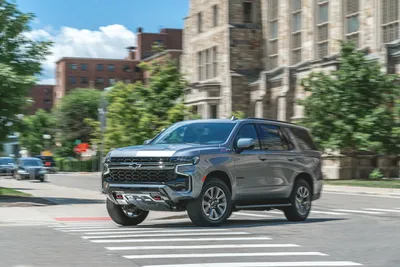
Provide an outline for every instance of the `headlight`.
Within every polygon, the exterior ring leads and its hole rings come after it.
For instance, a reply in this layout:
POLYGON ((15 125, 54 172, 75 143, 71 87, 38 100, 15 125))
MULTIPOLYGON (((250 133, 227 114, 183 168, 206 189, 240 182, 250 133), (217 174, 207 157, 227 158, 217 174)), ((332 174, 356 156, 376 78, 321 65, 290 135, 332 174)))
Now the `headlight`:
POLYGON ((104 163, 106 163, 110 161, 111 156, 111 152, 108 152, 105 158, 104 163))
POLYGON ((17 172, 20 174, 27 174, 29 173, 25 170, 18 170, 17 172))
POLYGON ((110 171, 109 167, 108 169, 108 164, 106 163, 104 163, 103 168, 103 174, 105 174, 105 175, 109 173, 110 171))
POLYGON ((192 164, 195 165, 200 161, 200 157, 198 156, 182 156, 180 157, 172 157, 171 160, 172 163, 192 164))

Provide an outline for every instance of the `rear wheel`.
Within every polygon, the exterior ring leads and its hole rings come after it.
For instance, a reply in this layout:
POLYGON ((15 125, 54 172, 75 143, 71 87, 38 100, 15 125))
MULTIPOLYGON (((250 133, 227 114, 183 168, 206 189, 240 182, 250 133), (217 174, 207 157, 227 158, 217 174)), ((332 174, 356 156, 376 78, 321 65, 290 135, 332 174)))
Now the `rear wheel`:
POLYGON ((312 201, 311 196, 311 190, 310 186, 308 182, 301 178, 295 182, 294 189, 290 198, 291 206, 286 208, 283 210, 286 218, 290 221, 304 221, 308 216, 311 209, 311 205, 312 201))
POLYGON ((188 215, 191 220, 195 225, 200 226, 218 226, 222 224, 231 214, 231 193, 229 189, 226 184, 222 181, 216 178, 210 178, 206 180, 206 181, 201 193, 197 199, 190 201, 187 205, 187 209, 188 215))
POLYGON ((118 205, 114 203, 109 199, 107 197, 106 204, 106 205, 108 213, 113 221, 118 224, 125 226, 132 226, 137 225, 141 223, 145 220, 149 213, 149 211, 147 211, 139 209, 132 205, 118 205))

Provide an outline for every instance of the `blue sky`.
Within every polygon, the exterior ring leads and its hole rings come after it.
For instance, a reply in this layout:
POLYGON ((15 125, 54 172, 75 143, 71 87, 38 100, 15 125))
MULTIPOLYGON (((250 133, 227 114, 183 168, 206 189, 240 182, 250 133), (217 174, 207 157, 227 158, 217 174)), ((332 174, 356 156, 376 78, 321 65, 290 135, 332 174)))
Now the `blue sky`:
POLYGON ((124 46, 135 44, 135 33, 137 27, 143 27, 145 32, 157 32, 161 27, 176 28, 183 28, 183 18, 187 16, 189 0, 63 0, 14 0, 22 11, 35 13, 37 18, 32 24, 32 31, 28 34, 35 39, 49 39, 56 43, 52 50, 53 54, 43 63, 44 71, 41 77, 42 83, 53 82, 54 74, 54 62, 59 58, 65 56, 83 56, 92 57, 123 58, 126 53, 124 46))

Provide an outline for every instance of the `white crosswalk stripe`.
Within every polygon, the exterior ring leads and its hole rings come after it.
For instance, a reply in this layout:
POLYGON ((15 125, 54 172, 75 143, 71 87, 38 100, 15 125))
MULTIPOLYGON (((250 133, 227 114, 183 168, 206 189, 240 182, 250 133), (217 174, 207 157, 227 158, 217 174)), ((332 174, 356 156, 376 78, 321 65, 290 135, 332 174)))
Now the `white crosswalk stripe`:
POLYGON ((364 209, 367 210, 374 211, 383 212, 387 212, 392 213, 392 212, 396 213, 400 213, 400 210, 387 209, 383 209, 369 208, 364 209))
MULTIPOLYGON (((272 237, 262 234, 256 234, 233 228, 203 228, 183 226, 179 228, 162 226, 150 221, 149 226, 125 227, 110 224, 98 225, 94 224, 76 225, 66 223, 52 227, 57 231, 72 235, 78 236, 83 240, 103 246, 105 250, 115 253, 126 259, 134 260, 137 265, 144 267, 235 267, 243 266, 278 267, 313 267, 346 266, 359 266, 363 264, 350 261, 337 261, 333 260, 319 261, 322 257, 330 259, 330 254, 317 251, 309 251, 300 245, 289 243, 281 243, 274 241, 272 237), (232 264, 232 259, 236 259, 232 264)), ((261 219, 277 216, 269 216, 265 213, 254 213, 245 211, 234 214, 242 218, 247 216, 261 219)), ((318 214, 327 215, 341 215, 346 213, 331 211, 322 211, 318 214)))
POLYGON ((341 209, 335 209, 335 211, 342 212, 354 213, 367 214, 371 214, 375 215, 382 214, 382 212, 368 211, 357 210, 341 209))

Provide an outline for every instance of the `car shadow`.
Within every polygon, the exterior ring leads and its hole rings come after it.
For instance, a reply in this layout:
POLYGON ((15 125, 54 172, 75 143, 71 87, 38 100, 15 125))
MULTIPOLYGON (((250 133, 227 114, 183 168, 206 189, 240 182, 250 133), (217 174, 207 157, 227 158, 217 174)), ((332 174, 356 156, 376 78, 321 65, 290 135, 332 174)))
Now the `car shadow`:
MULTIPOLYGON (((5 195, 0 197, 0 206, 5 207, 16 207, 39 206, 44 206, 61 205, 84 204, 104 204, 105 200, 90 199, 72 198, 68 198, 46 197, 47 198, 28 196, 11 196, 5 195)), ((26 190, 28 189, 23 189, 26 190)))

